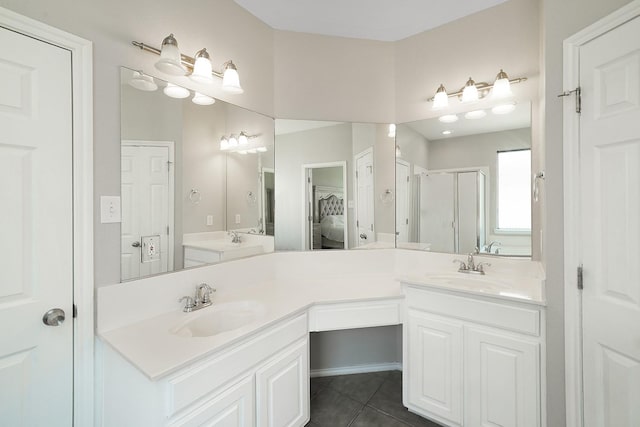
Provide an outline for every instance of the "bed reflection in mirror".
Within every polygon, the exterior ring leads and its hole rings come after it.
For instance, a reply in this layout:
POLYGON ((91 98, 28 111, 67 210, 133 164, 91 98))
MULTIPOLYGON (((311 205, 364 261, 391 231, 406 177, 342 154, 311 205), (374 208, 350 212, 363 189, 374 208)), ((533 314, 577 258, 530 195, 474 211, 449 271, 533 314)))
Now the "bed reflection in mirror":
POLYGON ((276 250, 317 250, 356 249, 394 247, 394 139, 389 134, 389 125, 380 124, 276 119, 276 175, 275 244, 276 250))
POLYGON ((477 115, 460 113, 456 117, 434 118, 397 125, 396 180, 397 190, 396 217, 397 247, 452 253, 466 253, 477 252, 513 256, 531 256, 531 103, 520 103, 508 114, 493 114, 490 110, 477 115))

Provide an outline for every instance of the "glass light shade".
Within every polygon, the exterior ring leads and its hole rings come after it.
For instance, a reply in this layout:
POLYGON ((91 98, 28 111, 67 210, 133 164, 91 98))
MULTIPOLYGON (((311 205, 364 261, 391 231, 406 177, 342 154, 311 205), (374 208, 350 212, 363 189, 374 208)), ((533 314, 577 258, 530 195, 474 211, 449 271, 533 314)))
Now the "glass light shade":
POLYGON ((230 135, 228 139, 229 147, 237 147, 238 145, 238 141, 235 135, 230 135))
POLYGON ((388 137, 395 138, 396 136, 396 125, 394 124, 389 124, 388 131, 388 137))
POLYGON ((239 145, 247 145, 249 141, 247 135, 243 132, 241 132, 238 137, 238 141, 239 145))
POLYGON ((225 66, 222 83, 222 89, 229 93, 236 94, 240 94, 244 92, 240 84, 239 77, 236 66, 230 60, 225 66))
POLYGON ((202 49, 195 54, 195 61, 192 73, 189 77, 192 80, 198 83, 204 84, 208 84, 212 83, 213 79, 212 74, 212 66, 209 55, 206 51, 206 49, 202 49))
POLYGON ((453 123, 459 120, 459 118, 457 115, 453 114, 448 114, 450 115, 444 115, 438 118, 439 121, 443 123, 453 123))
POLYGON ((267 149, 267 147, 261 146, 263 147, 259 147, 255 150, 257 150, 257 152, 265 152, 269 151, 267 149))
POLYGON ((174 37, 172 33, 163 40, 161 49, 160 60, 156 61, 155 67, 160 71, 166 74, 181 76, 187 74, 187 69, 181 64, 181 57, 176 39, 174 37))
POLYGON ((435 109, 442 109, 448 107, 449 103, 448 99, 448 95, 443 85, 441 84, 436 93, 434 97, 433 102, 432 108, 435 109))
POLYGON ((492 108, 492 113, 498 115, 503 115, 508 114, 514 111, 516 107, 514 103, 510 103, 506 104, 498 105, 492 108))
POLYGON ((498 99, 502 99, 510 97, 513 95, 511 88, 509 79, 506 73, 501 69, 497 76, 492 89, 492 98, 498 99))
POLYGON ((190 91, 187 89, 180 86, 175 85, 169 82, 163 90, 164 94, 170 97, 175 98, 181 99, 182 98, 186 98, 190 96, 190 91))
POLYGON ((475 102, 479 100, 479 93, 474 81, 470 77, 463 90, 462 97, 462 103, 468 103, 475 102))
POLYGON ((192 98, 192 102, 198 105, 211 105, 215 103, 215 99, 206 95, 196 92, 192 98))
POLYGON ((482 110, 476 110, 468 112, 465 115, 465 119, 473 120, 477 119, 481 119, 487 115, 486 111, 482 110))
POLYGON ((151 76, 146 75, 138 71, 134 71, 133 76, 129 82, 129 85, 139 90, 146 91, 154 91, 158 89, 157 85, 151 76))
POLYGON ((220 140, 220 150, 225 150, 229 149, 229 144, 227 138, 223 137, 220 140))

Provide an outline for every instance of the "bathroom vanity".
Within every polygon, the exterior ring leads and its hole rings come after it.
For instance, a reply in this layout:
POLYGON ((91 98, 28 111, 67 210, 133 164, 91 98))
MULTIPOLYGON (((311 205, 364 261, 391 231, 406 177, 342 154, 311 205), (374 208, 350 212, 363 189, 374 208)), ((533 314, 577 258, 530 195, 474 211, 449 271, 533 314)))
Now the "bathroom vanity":
POLYGON ((348 251, 339 253, 275 253, 108 287, 99 291, 99 334, 103 360, 104 382, 104 426, 168 425, 172 426, 211 425, 256 426, 303 426, 309 421, 309 332, 403 324, 404 403, 410 410, 448 426, 480 425, 482 421, 505 425, 542 426, 544 418, 541 380, 544 369, 544 316, 543 281, 538 263, 506 259, 495 262, 491 274, 483 277, 457 273, 451 265, 451 255, 392 250, 348 251), (186 314, 175 301, 183 294, 192 294, 194 285, 203 280, 218 288, 213 306, 186 314), (133 310, 132 297, 154 286, 148 306, 133 310), (326 262, 336 266, 332 273, 319 274, 326 262), (301 279, 300 272, 314 270, 313 280, 301 279))

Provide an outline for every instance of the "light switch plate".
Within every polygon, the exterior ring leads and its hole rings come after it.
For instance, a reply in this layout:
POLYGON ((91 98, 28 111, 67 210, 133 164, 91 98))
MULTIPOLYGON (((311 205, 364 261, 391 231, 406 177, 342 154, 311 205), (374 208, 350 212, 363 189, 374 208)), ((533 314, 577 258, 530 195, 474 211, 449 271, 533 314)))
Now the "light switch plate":
POLYGON ((101 218, 101 223, 121 223, 121 200, 119 196, 101 196, 100 200, 101 218))

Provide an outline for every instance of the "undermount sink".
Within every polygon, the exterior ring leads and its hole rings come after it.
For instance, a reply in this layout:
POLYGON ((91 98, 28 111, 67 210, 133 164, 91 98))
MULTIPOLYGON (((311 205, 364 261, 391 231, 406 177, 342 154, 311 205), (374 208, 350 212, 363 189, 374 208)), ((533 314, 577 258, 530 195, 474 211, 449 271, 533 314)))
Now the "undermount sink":
POLYGON ((511 284, 507 283, 484 276, 476 276, 471 274, 457 273, 456 274, 438 275, 433 275, 427 276, 427 281, 434 285, 441 285, 450 286, 472 290, 483 291, 498 291, 507 290, 513 287, 511 284))
POLYGON ((199 313, 192 313, 187 316, 196 316, 170 330, 171 333, 183 337, 207 337, 234 330, 240 328, 253 322, 265 313, 265 308, 262 303, 255 301, 237 301, 239 302, 216 304, 203 310, 199 313))

